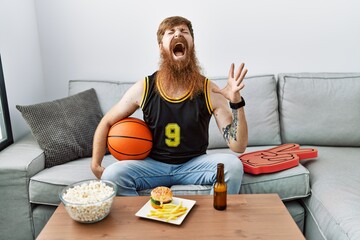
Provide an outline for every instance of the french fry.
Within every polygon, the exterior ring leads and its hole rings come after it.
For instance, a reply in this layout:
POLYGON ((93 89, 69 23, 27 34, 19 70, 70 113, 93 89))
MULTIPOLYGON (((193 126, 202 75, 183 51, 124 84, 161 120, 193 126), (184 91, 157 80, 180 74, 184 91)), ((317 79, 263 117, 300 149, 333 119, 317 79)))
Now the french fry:
POLYGON ((163 219, 166 219, 166 221, 175 220, 180 216, 186 213, 187 209, 187 207, 185 207, 181 204, 183 203, 181 201, 180 204, 176 205, 177 204, 165 204, 164 203, 163 208, 150 210, 150 212, 147 216, 155 217, 163 219))

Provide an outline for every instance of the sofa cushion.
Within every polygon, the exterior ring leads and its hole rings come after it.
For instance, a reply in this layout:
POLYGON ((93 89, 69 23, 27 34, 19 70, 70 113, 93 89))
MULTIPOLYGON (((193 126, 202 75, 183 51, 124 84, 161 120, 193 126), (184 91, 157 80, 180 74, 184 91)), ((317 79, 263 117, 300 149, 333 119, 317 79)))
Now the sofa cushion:
POLYGON ((124 94, 134 83, 128 82, 105 81, 101 80, 70 80, 69 83, 68 95, 70 96, 86 90, 92 88, 94 89, 97 94, 101 110, 104 113, 108 112, 112 106, 114 106, 121 98, 124 94))
MULTIPOLYGON (((308 170, 300 164, 298 166, 282 171, 277 172, 273 173, 256 175, 245 173, 243 179, 240 193, 248 194, 269 193, 277 193, 282 200, 286 201, 303 198, 309 196, 310 192, 310 182, 309 178, 310 174, 308 170)), ((272 148, 268 146, 262 146, 260 147, 248 147, 245 153, 262 150, 272 148)))
MULTIPOLYGON (((96 178, 92 172, 90 166, 91 158, 82 158, 64 164, 55 166, 51 168, 47 168, 30 178, 29 188, 30 202, 33 203, 48 205, 57 205, 60 203, 59 194, 64 187, 75 182, 96 178)), ((106 167, 113 163, 117 161, 115 158, 110 155, 105 155, 104 160, 103 158, 102 166, 106 167)))
POLYGON ((50 167, 64 163, 78 158, 91 156, 92 152, 92 143, 95 130, 102 117, 102 114, 97 97, 94 89, 90 89, 69 97, 60 99, 54 101, 25 106, 16 106, 29 125, 33 134, 41 148, 44 150, 45 158, 45 167, 50 167))
MULTIPOLYGON (((246 102, 245 111, 248 127, 248 146, 273 145, 281 144, 279 119, 278 110, 278 102, 276 90, 276 81, 274 75, 259 75, 257 76, 249 76, 244 79, 245 87, 241 92, 246 102)), ((218 148, 226 148, 227 146, 216 124, 214 117, 213 116, 210 123, 209 140, 209 149, 218 148)), ((219 77, 210 79, 221 88, 225 86, 227 81, 227 77, 219 77)))
MULTIPOLYGON (((68 94, 69 96, 73 95, 90 88, 94 88, 96 92, 98 97, 101 110, 104 114, 110 110, 110 108, 114 106, 121 98, 125 93, 134 83, 134 82, 107 81, 100 80, 69 80, 69 89, 68 94)), ((142 112, 140 108, 132 116, 143 120, 142 112)))
POLYGON ((292 217, 298 226, 301 232, 305 231, 304 230, 305 220, 305 211, 300 202, 299 204, 299 201, 301 200, 295 200, 293 201, 288 201, 284 202, 284 204, 292 217))
POLYGON ((360 148, 356 147, 317 147, 319 154, 318 158, 314 160, 304 161, 303 165, 310 170, 311 190, 311 197, 304 199, 305 207, 310 215, 313 219, 319 229, 315 231, 315 229, 309 229, 309 232, 320 232, 324 237, 324 239, 360 239, 360 210, 359 206, 360 200, 360 173, 359 175, 360 163, 359 159, 360 153, 360 148))
MULTIPOLYGON (((60 201, 58 195, 63 188, 65 186, 78 181, 89 179, 94 179, 95 177, 91 171, 90 167, 91 158, 83 158, 43 170, 31 178, 29 186, 30 202, 33 203, 49 205, 57 205, 60 201)), ((309 173, 302 165, 281 172, 270 174, 266 174, 259 176, 254 176, 247 174, 244 175, 241 189, 241 193, 278 193, 281 199, 285 200, 289 200, 301 198, 308 196, 309 192, 309 173)), ((172 189, 176 195, 210 194, 212 186, 208 185, 204 186, 194 185, 173 185, 172 189)), ((117 160, 110 155, 105 155, 102 165, 106 167, 117 160)), ((150 195, 150 189, 139 191, 139 195, 150 195)), ((214 152, 231 152, 227 149, 220 149, 216 150, 209 150, 209 153, 214 152)), ((260 150, 260 146, 255 149, 250 147, 248 151, 256 150, 260 150)))
POLYGON ((281 134, 283 142, 295 142, 301 144, 335 146, 360 146, 360 130, 359 126, 360 118, 360 73, 308 73, 288 74, 284 73, 279 75, 279 101, 281 128, 281 134))
MULTIPOLYGON (((298 166, 282 171, 268 174, 252 175, 253 174, 244 173, 240 193, 245 194, 274 193, 277 193, 282 200, 286 201, 304 198, 310 195, 310 173, 303 165, 299 164, 298 166)), ((254 147, 248 147, 245 153, 267 149, 274 147, 272 146, 258 146, 254 147)), ((228 149, 219 149, 215 150, 208 150, 208 153, 217 152, 232 152, 228 149)), ((240 155, 235 153, 233 154, 240 155)))

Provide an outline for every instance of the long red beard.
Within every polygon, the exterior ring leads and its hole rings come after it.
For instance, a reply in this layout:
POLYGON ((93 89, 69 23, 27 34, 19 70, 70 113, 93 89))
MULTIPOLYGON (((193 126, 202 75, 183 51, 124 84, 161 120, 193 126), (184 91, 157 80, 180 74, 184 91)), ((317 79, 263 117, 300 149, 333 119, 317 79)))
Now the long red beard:
POLYGON ((157 84, 161 83, 161 87, 168 95, 172 93, 179 89, 186 90, 191 90, 191 98, 203 91, 204 83, 204 78, 201 73, 201 69, 199 65, 196 57, 194 48, 189 49, 187 43, 185 39, 181 39, 171 44, 170 49, 173 49, 173 47, 176 43, 181 42, 185 45, 188 52, 185 59, 178 61, 174 60, 171 52, 161 51, 161 58, 159 70, 157 74, 157 84))

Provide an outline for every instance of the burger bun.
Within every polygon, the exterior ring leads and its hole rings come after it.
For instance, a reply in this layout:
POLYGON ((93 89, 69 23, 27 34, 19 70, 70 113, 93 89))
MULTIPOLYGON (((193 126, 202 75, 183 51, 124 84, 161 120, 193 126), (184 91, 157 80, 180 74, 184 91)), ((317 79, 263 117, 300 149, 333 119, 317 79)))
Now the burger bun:
POLYGON ((167 187, 163 186, 161 186, 154 188, 151 192, 151 200, 150 198, 151 206, 154 208, 159 209, 163 207, 163 204, 167 204, 172 202, 173 195, 171 189, 167 187))

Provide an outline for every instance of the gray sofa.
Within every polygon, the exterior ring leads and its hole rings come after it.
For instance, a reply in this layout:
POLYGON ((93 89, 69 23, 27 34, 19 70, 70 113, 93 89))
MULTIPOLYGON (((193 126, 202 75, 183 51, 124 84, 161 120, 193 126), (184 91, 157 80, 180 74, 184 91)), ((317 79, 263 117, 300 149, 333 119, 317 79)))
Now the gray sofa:
MULTIPOLYGON (((318 148, 318 158, 305 160, 297 166, 277 173, 258 175, 245 174, 240 193, 278 193, 295 221, 307 239, 360 239, 360 95, 360 73, 299 73, 273 75, 251 76, 245 79, 245 89, 241 92, 246 100, 246 112, 249 130, 249 143, 246 152, 267 149, 283 143, 297 143, 304 147, 318 148)), ((77 181, 94 178, 90 168, 91 157, 84 157, 45 169, 45 154, 31 133, 0 153, 0 231, 3 239, 35 239, 52 214, 59 202, 58 194, 64 186, 77 181)), ((133 83, 83 80, 71 80, 69 84, 69 95, 73 96, 90 88, 95 89, 102 112, 105 113, 133 83)), ((212 118, 210 130, 210 139, 208 152, 229 151, 212 118)), ((172 186, 175 195, 192 194, 209 194, 211 186, 193 186, 172 186)), ((106 155, 103 162, 105 166, 117 161, 110 155, 106 155)), ((211 78, 221 86, 225 84, 226 78, 211 78)), ((149 190, 139 192, 140 196, 149 194, 149 190)), ((133 116, 141 118, 141 112, 136 112, 133 116)))

